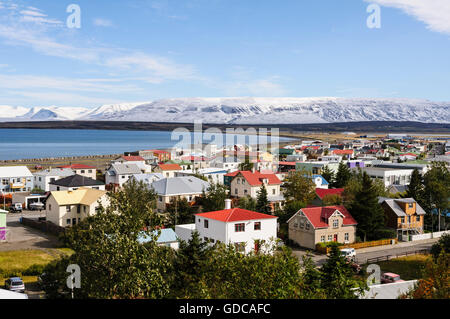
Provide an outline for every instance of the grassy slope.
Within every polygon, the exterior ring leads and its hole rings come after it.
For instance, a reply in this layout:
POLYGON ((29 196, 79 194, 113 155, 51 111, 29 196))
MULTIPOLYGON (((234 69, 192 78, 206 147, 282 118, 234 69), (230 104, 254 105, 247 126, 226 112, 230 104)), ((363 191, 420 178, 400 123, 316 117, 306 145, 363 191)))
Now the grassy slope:
POLYGON ((400 275, 401 279, 405 280, 422 279, 422 271, 428 258, 431 258, 431 255, 414 255, 412 256, 402 257, 400 258, 392 259, 388 261, 379 262, 378 264, 380 267, 382 272, 392 272, 400 275))

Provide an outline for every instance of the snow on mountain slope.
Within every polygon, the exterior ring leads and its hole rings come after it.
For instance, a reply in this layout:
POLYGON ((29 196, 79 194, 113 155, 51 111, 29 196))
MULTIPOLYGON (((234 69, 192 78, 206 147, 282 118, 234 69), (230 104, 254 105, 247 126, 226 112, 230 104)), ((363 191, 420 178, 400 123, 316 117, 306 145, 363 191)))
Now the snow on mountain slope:
POLYGON ((240 98, 185 98, 165 99, 144 103, 127 103, 111 105, 104 105, 94 109, 82 108, 52 107, 35 107, 30 109, 22 108, 11 112, 11 107, 0 106, 0 121, 37 120, 84 120, 135 121, 189 123, 195 120, 201 120, 205 123, 252 124, 270 124, 325 123, 362 121, 416 121, 430 123, 450 123, 450 102, 436 102, 425 100, 403 99, 336 98, 332 97, 310 98, 240 98), (5 115, 16 116, 6 118, 5 115))

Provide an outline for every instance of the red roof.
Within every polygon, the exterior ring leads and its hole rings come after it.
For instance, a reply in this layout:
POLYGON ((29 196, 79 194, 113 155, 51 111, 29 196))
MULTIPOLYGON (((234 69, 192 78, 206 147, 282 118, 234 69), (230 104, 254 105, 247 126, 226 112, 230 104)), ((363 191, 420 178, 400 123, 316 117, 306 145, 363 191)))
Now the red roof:
POLYGON ((316 193, 320 199, 323 199, 324 196, 329 195, 335 194, 340 195, 342 195, 342 193, 344 190, 344 188, 328 189, 316 188, 316 193))
POLYGON ((69 165, 60 166, 57 168, 62 168, 79 169, 96 169, 96 167, 82 164, 73 164, 69 165))
POLYGON ((169 154, 169 152, 162 150, 145 150, 145 152, 152 152, 158 154, 169 154))
POLYGON ((159 164, 158 166, 163 170, 165 171, 174 170, 182 170, 181 166, 178 164, 159 164))
POLYGON ((418 155, 411 153, 405 153, 400 155, 401 156, 410 156, 417 157, 418 155))
POLYGON ((350 214, 344 206, 341 205, 339 206, 314 207, 309 208, 305 208, 301 209, 301 210, 312 224, 316 228, 328 228, 329 226, 328 222, 328 218, 337 210, 344 215, 343 221, 343 225, 356 225, 357 223, 356 221, 350 214))
POLYGON ((195 214, 198 216, 216 220, 224 222, 233 222, 237 221, 256 220, 265 219, 278 218, 275 216, 269 215, 247 210, 239 208, 231 208, 233 209, 228 209, 217 211, 195 214))
POLYGON ((122 156, 121 158, 125 160, 126 161, 145 161, 145 159, 143 157, 139 156, 122 156))
POLYGON ((281 161, 280 160, 279 165, 294 166, 296 165, 296 162, 289 162, 281 161))
POLYGON ((250 171, 237 171, 224 175, 227 176, 232 176, 232 177, 236 176, 240 173, 247 181, 251 186, 257 186, 262 185, 262 181, 263 179, 267 179, 268 180, 268 184, 271 185, 281 184, 281 182, 278 177, 274 174, 263 174, 258 171, 254 172, 254 173, 250 171))
POLYGON ((350 149, 346 150, 342 150, 338 149, 337 150, 333 150, 332 153, 338 155, 352 155, 354 151, 350 149))

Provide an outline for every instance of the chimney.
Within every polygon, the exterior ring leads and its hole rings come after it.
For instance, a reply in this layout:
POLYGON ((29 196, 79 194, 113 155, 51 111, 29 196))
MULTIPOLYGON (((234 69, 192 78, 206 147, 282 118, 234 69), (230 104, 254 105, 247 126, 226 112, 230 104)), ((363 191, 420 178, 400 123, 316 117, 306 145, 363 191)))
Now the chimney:
POLYGON ((225 209, 231 209, 231 205, 232 201, 231 199, 225 199, 225 209))

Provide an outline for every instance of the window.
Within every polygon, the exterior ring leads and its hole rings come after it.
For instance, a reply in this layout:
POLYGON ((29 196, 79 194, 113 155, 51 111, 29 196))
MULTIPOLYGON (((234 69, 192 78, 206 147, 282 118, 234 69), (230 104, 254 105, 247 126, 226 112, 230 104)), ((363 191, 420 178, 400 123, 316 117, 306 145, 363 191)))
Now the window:
POLYGON ((70 225, 71 223, 71 219, 67 219, 66 222, 67 225, 70 225))
POLYGON ((303 229, 304 227, 304 221, 302 221, 304 220, 300 221, 300 228, 303 229))
POLYGON ((240 243, 235 243, 236 250, 239 252, 245 252, 246 243, 244 242, 238 242, 240 243))
POLYGON ((344 238, 345 241, 348 241, 349 239, 349 233, 345 233, 344 238))
POLYGON ((237 184, 240 184, 240 178, 237 179, 237 184))
POLYGON ((70 212, 71 211, 71 207, 72 206, 68 205, 66 207, 66 212, 70 212))
POLYGON ((328 235, 328 241, 332 241, 333 237, 332 235, 328 235))
POLYGON ((416 221, 419 222, 420 222, 420 217, 418 214, 416 217, 416 221))
POLYGON ((81 170, 81 174, 84 174, 85 172, 85 170, 81 170))
POLYGON ((204 222, 204 228, 209 228, 209 221, 205 219, 204 222))
POLYGON ((205 242, 208 242, 209 240, 209 238, 207 237, 205 237, 203 238, 205 242))
POLYGON ((310 226, 308 222, 306 222, 305 225, 305 230, 309 230, 310 228, 310 226))
POLYGON ((88 170, 88 173, 92 173, 92 170, 88 170))
POLYGON ((161 203, 163 199, 162 200, 162 196, 159 196, 158 199, 161 203))
POLYGON ((401 223, 404 223, 405 221, 404 217, 401 217, 401 223))
POLYGON ((51 204, 49 204, 49 210, 51 210, 51 204))
POLYGON ((248 192, 246 188, 244 191, 244 194, 247 194, 248 192))
POLYGON ((408 208, 413 208, 414 207, 414 203, 408 203, 408 208))
POLYGON ((245 232, 245 224, 243 223, 238 223, 240 224, 235 224, 235 232, 245 232))
POLYGON ((322 235, 320 240, 321 242, 325 242, 325 235, 322 235))
POLYGON ((254 225, 254 230, 261 230, 261 222, 255 222, 254 225))
POLYGON ((235 193, 237 196, 238 193, 238 189, 236 187, 235 189, 235 193))
POLYGON ((334 221, 333 219, 333 228, 338 228, 339 226, 339 220, 335 219, 334 221))
POLYGON ((272 192, 273 195, 277 194, 276 193, 276 189, 273 189, 272 192))

